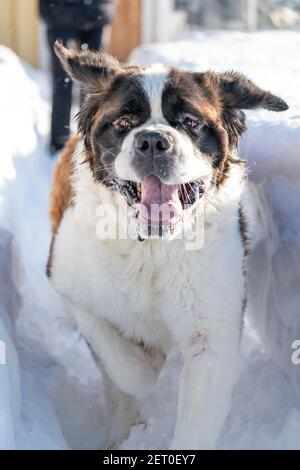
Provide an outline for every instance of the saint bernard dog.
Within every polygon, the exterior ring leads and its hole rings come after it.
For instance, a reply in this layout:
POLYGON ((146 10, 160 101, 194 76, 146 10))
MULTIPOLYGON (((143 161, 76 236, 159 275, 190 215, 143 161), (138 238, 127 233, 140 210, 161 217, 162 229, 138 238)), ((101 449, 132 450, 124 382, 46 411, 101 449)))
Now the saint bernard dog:
POLYGON ((213 449, 230 408, 232 390, 239 374, 239 348, 243 313, 246 303, 245 258, 247 251, 247 204, 244 161, 237 154, 239 138, 246 129, 244 110, 262 108, 273 111, 283 111, 289 108, 283 100, 260 88, 240 73, 189 72, 162 65, 154 65, 147 68, 121 63, 105 53, 68 50, 57 40, 55 50, 66 72, 83 87, 84 98, 78 116, 78 135, 70 138, 55 169, 51 199, 51 216, 53 236, 46 272, 54 288, 62 297, 101 368, 110 400, 111 424, 106 447, 118 446, 127 435, 136 421, 135 398, 144 396, 152 390, 170 349, 178 351, 183 362, 179 383, 177 415, 171 449, 213 449))

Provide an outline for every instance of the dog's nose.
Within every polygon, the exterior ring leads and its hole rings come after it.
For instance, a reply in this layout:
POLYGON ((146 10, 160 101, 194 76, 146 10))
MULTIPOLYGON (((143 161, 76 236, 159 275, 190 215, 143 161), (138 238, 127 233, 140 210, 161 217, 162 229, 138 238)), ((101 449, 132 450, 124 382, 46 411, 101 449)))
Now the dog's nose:
POLYGON ((162 155, 165 152, 171 148, 171 142, 168 137, 159 132, 153 131, 148 131, 146 132, 142 132, 136 135, 134 144, 136 149, 141 153, 146 156, 153 157, 162 155))

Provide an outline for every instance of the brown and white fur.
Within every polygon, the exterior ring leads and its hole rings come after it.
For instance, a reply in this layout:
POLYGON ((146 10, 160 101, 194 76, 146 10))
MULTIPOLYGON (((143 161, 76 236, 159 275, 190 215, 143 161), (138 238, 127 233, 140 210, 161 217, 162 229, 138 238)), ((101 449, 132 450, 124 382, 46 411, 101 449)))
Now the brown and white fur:
POLYGON ((279 112, 288 108, 284 101, 259 88, 244 76, 231 72, 222 74, 186 72, 163 66, 153 66, 146 69, 122 64, 105 54, 69 51, 57 41, 55 49, 63 65, 72 78, 81 82, 86 97, 79 114, 79 134, 70 140, 56 168, 51 203, 53 238, 47 271, 53 287, 62 295, 74 316, 81 332, 118 391, 118 416, 112 428, 108 446, 121 441, 128 433, 135 418, 130 397, 145 395, 153 388, 165 358, 174 346, 181 354, 183 363, 179 387, 177 420, 171 449, 210 449, 214 447, 230 406, 232 389, 239 373, 239 348, 242 318, 246 295, 244 269, 247 202, 244 185, 244 167, 236 152, 239 137, 246 128, 243 110, 261 107, 279 112), (121 207, 117 224, 130 220, 134 235, 127 239, 99 238, 99 207, 104 204, 121 207), (186 225, 195 226, 197 217, 203 217, 203 244, 199 250, 188 250, 183 233, 186 225), (156 220, 141 213, 142 202, 148 207, 151 201, 171 208, 171 215, 156 220), (155 227, 155 236, 148 230, 155 227))

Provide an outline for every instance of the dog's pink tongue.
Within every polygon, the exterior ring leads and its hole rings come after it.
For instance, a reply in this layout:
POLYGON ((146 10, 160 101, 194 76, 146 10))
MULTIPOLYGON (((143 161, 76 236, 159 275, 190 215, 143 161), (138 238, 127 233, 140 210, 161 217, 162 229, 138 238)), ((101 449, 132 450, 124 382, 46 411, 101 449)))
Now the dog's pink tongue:
POLYGON ((170 222, 175 217, 179 216, 182 212, 182 206, 180 200, 179 200, 178 185, 169 185, 163 184, 156 176, 152 175, 147 177, 145 181, 141 185, 141 198, 139 216, 149 223, 170 222))

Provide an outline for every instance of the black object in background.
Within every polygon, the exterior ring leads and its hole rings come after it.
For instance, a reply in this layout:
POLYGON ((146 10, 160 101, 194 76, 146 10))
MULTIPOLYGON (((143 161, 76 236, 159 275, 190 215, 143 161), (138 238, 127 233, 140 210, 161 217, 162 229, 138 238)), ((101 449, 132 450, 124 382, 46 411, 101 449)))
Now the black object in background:
POLYGON ((53 88, 52 99, 52 107, 50 152, 53 153, 59 150, 63 147, 69 136, 70 118, 72 102, 72 83, 63 69, 53 50, 53 45, 56 39, 61 39, 66 47, 72 42, 79 49, 83 44, 87 45, 89 49, 97 50, 101 47, 103 26, 112 20, 115 4, 115 0, 40 0, 40 13, 47 26, 47 37, 51 55, 51 67, 53 88))

